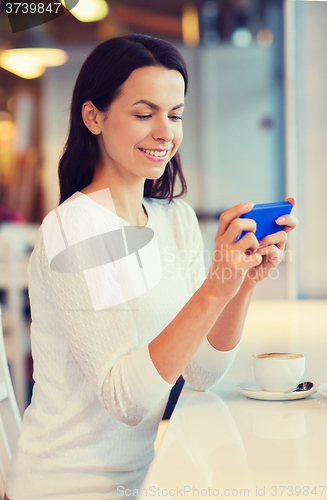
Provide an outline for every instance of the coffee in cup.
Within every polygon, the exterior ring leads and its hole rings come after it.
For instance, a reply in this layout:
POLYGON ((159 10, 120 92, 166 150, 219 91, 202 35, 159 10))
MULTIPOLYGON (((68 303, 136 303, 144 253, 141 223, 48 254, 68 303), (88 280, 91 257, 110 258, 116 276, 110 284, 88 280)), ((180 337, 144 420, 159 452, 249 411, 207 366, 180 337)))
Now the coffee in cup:
POLYGON ((305 358, 303 355, 294 353, 265 353, 253 355, 253 367, 254 377, 259 386, 265 391, 274 392, 285 392, 296 388, 303 378, 305 366, 305 358))

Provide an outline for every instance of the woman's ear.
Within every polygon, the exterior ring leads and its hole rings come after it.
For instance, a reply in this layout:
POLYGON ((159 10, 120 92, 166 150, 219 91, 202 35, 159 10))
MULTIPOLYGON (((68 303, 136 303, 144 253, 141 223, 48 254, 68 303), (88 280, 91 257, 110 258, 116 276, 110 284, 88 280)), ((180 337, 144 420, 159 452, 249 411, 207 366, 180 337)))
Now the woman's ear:
POLYGON ((84 123, 89 130, 95 135, 99 135, 101 132, 101 128, 99 124, 99 111, 93 104, 91 100, 84 102, 82 106, 82 118, 84 123))

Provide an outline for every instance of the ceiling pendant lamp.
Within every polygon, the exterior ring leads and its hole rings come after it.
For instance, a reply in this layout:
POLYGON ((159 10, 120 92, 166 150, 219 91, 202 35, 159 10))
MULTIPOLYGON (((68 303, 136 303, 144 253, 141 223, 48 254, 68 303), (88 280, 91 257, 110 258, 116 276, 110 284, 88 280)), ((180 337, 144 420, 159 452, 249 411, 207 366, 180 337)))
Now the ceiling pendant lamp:
POLYGON ((67 53, 63 50, 52 46, 48 39, 40 36, 39 32, 36 34, 34 33, 26 35, 21 47, 7 49, 0 52, 0 66, 6 70, 26 79, 31 79, 39 77, 43 74, 47 67, 59 66, 65 64, 68 59, 67 53))
POLYGON ((68 8, 71 14, 81 22, 91 22, 98 21, 106 17, 109 11, 109 6, 105 0, 79 0, 77 4, 72 8, 70 8, 67 0, 67 7, 65 0, 60 0, 64 7, 68 8))

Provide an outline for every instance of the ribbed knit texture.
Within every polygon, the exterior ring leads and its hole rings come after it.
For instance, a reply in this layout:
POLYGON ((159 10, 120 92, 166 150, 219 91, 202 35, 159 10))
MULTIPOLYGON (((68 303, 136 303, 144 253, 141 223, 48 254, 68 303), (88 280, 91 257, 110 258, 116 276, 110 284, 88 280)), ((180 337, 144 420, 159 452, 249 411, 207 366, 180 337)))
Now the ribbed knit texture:
MULTIPOLYGON (((166 200, 145 198, 143 202, 149 217, 147 227, 154 230, 160 256, 162 276, 158 284, 141 295, 124 303, 96 311, 93 306, 84 272, 64 273, 51 270, 45 248, 42 227, 29 263, 29 290, 32 318, 31 337, 35 384, 31 404, 25 412, 17 451, 10 464, 7 482, 7 495, 12 500, 101 500, 118 497, 116 490, 118 486, 136 488, 140 486, 154 453, 153 445, 172 385, 163 380, 152 363, 147 346, 173 319, 203 282, 205 275, 202 238, 194 210, 185 202, 178 199, 169 204, 166 200)), ((205 339, 183 375, 198 390, 205 390, 222 378, 234 359, 237 349, 227 352, 216 351, 205 339)), ((75 193, 69 200, 76 202, 73 208, 78 226, 83 219, 86 235, 93 235, 90 225, 103 225, 110 216, 109 211, 82 193, 75 193)), ((130 225, 119 218, 120 226, 130 225)), ((83 232, 83 227, 78 227, 77 231, 83 232)))

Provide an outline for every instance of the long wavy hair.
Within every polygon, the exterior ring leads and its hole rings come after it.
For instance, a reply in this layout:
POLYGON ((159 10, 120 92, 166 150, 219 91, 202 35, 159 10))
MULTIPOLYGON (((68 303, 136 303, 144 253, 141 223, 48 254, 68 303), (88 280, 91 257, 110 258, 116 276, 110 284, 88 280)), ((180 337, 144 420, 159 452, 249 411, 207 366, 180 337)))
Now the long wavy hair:
MULTIPOLYGON (((85 101, 91 100, 95 107, 103 112, 107 111, 112 102, 120 95, 123 84, 135 69, 147 66, 157 66, 179 71, 185 80, 185 95, 188 87, 188 76, 185 62, 178 50, 169 42, 148 36, 136 34, 131 34, 125 36, 112 38, 97 46, 86 59, 80 71, 76 81, 72 97, 69 133, 59 165, 58 171, 60 187, 60 204, 74 193, 88 186, 92 181, 99 156, 97 137, 88 130, 82 119, 82 106, 85 101)), ((146 179, 144 186, 144 196, 156 198, 168 198, 170 203, 172 198, 184 195, 188 191, 182 169, 178 151, 168 163, 162 176, 158 180, 146 179), (174 195, 174 187, 177 176, 180 180, 181 190, 179 194, 174 195)))

